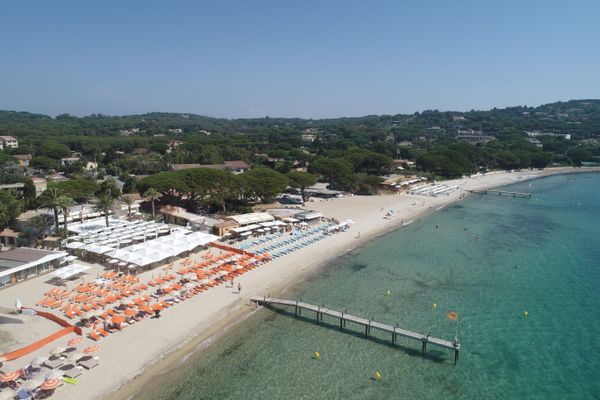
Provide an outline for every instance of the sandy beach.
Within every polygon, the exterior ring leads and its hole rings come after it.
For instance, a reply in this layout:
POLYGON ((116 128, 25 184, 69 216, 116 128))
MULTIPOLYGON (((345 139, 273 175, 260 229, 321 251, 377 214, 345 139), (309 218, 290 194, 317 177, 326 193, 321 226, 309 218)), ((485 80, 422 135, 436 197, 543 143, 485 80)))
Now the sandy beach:
MULTIPOLYGON (((273 296, 283 293, 286 288, 303 280, 323 265, 347 251, 363 245, 376 237, 398 228, 461 199, 466 190, 491 188, 525 180, 556 174, 598 171, 599 169, 556 168, 538 171, 500 172, 443 182, 449 185, 457 185, 461 188, 449 194, 437 197, 403 194, 394 194, 374 196, 354 196, 324 201, 317 200, 306 203, 306 208, 320 211, 326 216, 341 220, 351 219, 356 222, 348 231, 333 235, 316 243, 254 269, 238 279, 243 288, 240 294, 228 284, 220 285, 165 311, 160 319, 147 319, 101 341, 99 354, 102 364, 77 378, 80 383, 59 389, 52 398, 59 399, 126 399, 138 391, 140 387, 151 384, 153 377, 184 362, 187 354, 218 338, 218 334, 250 314, 255 309, 249 302, 249 297, 269 294, 273 296), (394 211, 389 219, 384 217, 390 210, 394 211)), ((11 308, 17 296, 28 306, 43 293, 40 285, 48 278, 40 277, 19 285, 0 291, 0 307, 11 308), (38 293, 29 297, 24 291, 38 293)), ((37 353, 18 362, 24 364, 37 353)), ((85 339, 84 344, 92 343, 89 339, 85 339)))

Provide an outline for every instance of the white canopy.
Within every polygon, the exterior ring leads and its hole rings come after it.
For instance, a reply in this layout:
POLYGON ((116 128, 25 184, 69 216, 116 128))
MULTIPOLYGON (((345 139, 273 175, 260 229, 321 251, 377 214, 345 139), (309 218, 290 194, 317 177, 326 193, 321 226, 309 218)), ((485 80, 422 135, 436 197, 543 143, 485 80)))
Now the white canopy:
POLYGON ((59 269, 54 272, 54 275, 62 279, 66 279, 70 277, 78 274, 86 270, 90 269, 90 267, 88 266, 83 265, 79 264, 72 264, 67 266, 66 266, 59 269))
POLYGON ((87 251, 98 254, 103 254, 115 250, 111 247, 99 244, 91 244, 86 246, 83 248, 87 251))
POLYGON ((260 223, 261 226, 266 227, 283 226, 287 225, 281 221, 277 221, 279 220, 275 221, 272 221, 268 222, 260 223))

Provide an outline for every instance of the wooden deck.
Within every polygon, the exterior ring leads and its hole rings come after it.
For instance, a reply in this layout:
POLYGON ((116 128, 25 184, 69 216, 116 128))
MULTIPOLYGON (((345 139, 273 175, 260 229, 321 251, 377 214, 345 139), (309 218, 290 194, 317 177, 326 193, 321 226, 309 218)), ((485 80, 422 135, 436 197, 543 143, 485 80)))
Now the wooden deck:
POLYGON ((468 192, 475 194, 497 194, 498 196, 517 197, 521 197, 530 199, 532 194, 531 193, 519 192, 514 192, 501 190, 487 189, 483 189, 481 190, 465 190, 468 192))
POLYGON ((399 327, 375 321, 335 310, 295 300, 280 299, 267 297, 252 297, 251 299, 256 305, 294 307, 294 311, 295 315, 301 315, 302 310, 307 310, 316 313, 317 321, 321 321, 324 315, 339 319, 340 329, 346 326, 346 322, 351 322, 365 327, 365 336, 369 335, 372 328, 392 335, 392 345, 396 342, 397 337, 399 336, 415 340, 422 343, 422 352, 425 353, 427 344, 434 345, 443 348, 453 350, 455 357, 454 361, 457 362, 460 348, 460 344, 458 340, 450 341, 438 338, 432 336, 403 329, 399 327))

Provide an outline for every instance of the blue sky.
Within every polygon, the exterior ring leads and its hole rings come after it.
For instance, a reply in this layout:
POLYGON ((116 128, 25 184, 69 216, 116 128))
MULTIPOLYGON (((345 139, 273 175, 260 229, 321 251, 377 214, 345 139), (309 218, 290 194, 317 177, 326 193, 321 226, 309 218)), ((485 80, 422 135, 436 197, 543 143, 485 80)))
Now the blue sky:
POLYGON ((5 2, 0 13, 0 109, 59 114, 87 115, 93 113, 118 115, 156 111, 188 112, 227 118, 272 116, 316 118, 381 114, 410 113, 427 109, 454 110, 486 109, 516 105, 538 105, 548 102, 581 98, 600 98, 600 1, 459 1, 325 1, 174 1, 22 1, 5 2))

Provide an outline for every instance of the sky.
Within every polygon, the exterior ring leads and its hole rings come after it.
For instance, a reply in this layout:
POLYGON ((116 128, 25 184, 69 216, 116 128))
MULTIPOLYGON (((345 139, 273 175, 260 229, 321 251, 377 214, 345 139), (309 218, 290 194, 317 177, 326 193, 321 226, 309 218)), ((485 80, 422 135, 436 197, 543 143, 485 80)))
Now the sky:
POLYGON ((163 1, 145 0, 62 1, 22 0, 4 2, 0 14, 0 109, 81 116, 95 113, 123 115, 157 111, 191 113, 226 118, 255 117, 325 118, 379 114, 411 113, 430 109, 461 111, 520 105, 534 106, 559 100, 600 98, 600 1, 577 1, 501 0, 328 1, 324 0, 163 1))

